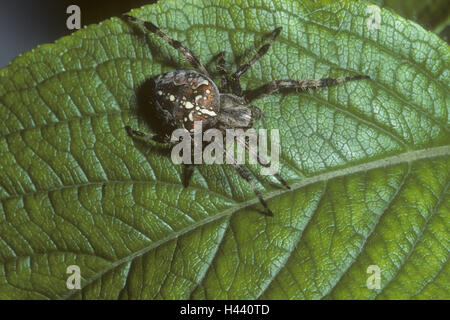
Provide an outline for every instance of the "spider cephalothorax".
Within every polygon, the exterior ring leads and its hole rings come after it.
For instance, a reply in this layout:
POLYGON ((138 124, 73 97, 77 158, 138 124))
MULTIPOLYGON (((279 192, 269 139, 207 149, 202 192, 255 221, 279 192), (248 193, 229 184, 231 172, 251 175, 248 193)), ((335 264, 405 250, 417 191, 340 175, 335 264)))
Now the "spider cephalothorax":
MULTIPOLYGON (((174 48, 180 51, 196 70, 176 70, 157 76, 153 81, 152 96, 155 101, 151 101, 156 107, 156 115, 169 129, 185 128, 193 135, 195 128, 195 123, 201 123, 203 129, 216 128, 222 131, 235 128, 252 128, 254 121, 263 116, 261 111, 258 107, 248 104, 253 100, 264 95, 289 90, 301 91, 340 84, 350 81, 364 79, 370 77, 359 75, 350 77, 330 78, 306 80, 294 80, 288 79, 272 81, 259 87, 242 92, 240 78, 254 63, 266 53, 281 31, 281 27, 274 29, 267 44, 263 45, 247 63, 239 67, 237 71, 230 75, 225 72, 224 52, 220 52, 219 67, 221 74, 221 84, 220 89, 213 81, 205 68, 191 51, 178 41, 171 38, 150 22, 144 21, 126 14, 124 17, 131 21, 139 24, 163 39, 174 48)), ((252 176, 247 168, 233 160, 233 165, 241 177, 248 182, 264 207, 267 215, 273 215, 255 184, 252 176)), ((146 134, 127 127, 128 132, 134 136, 161 141, 161 137, 157 135, 146 134)), ((263 165, 267 165, 267 161, 258 154, 252 154, 247 145, 243 142, 250 155, 254 157, 263 165)), ((278 173, 274 173, 275 178, 288 188, 288 184, 278 173)), ((223 152, 230 156, 225 147, 223 152)))

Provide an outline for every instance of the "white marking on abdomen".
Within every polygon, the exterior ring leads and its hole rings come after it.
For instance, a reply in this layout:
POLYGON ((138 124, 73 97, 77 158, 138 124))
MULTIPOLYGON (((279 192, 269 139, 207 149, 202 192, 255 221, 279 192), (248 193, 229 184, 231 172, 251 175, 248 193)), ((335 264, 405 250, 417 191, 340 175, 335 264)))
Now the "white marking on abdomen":
POLYGON ((210 116, 216 116, 217 114, 213 111, 206 109, 201 109, 201 112, 204 114, 206 114, 210 116))
POLYGON ((209 82, 206 80, 202 80, 204 81, 199 82, 197 85, 192 87, 193 89, 197 89, 199 87, 203 85, 209 85, 209 82))
POLYGON ((192 109, 194 106, 191 102, 187 101, 185 104, 185 108, 188 109, 192 109))

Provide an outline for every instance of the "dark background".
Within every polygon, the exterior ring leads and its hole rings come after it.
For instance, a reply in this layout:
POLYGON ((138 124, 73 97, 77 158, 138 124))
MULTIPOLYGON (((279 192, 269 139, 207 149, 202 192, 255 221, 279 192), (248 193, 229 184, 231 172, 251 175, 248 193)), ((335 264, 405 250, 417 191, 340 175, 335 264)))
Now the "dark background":
POLYGON ((4 67, 15 57, 22 53, 30 50, 43 43, 51 43, 64 35, 68 35, 77 30, 68 30, 66 26, 66 21, 69 16, 66 12, 68 6, 74 4, 79 6, 81 10, 81 22, 82 26, 99 22, 113 16, 118 16, 132 9, 156 2, 156 0, 125 0, 121 1, 91 0, 42 0, 38 1, 34 0, 13 0, 9 1, 2 1, 0 8, 0 68, 4 67))

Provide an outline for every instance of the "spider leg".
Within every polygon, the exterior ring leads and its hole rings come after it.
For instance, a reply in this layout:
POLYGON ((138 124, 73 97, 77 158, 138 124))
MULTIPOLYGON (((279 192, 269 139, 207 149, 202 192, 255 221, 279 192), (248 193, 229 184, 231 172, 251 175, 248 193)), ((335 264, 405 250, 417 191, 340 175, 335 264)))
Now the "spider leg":
POLYGON ((181 52, 185 57, 188 62, 199 72, 208 76, 210 76, 205 68, 200 62, 198 58, 194 55, 190 49, 185 46, 180 42, 171 38, 155 25, 150 22, 141 20, 141 19, 128 15, 122 15, 128 20, 141 25, 151 32, 157 35, 164 40, 169 44, 175 49, 181 52))
POLYGON ((159 143, 170 145, 172 144, 169 137, 168 136, 155 134, 146 133, 136 130, 132 129, 130 126, 126 126, 125 128, 129 135, 139 140, 146 142, 153 141, 159 143))
MULTIPOLYGON (((257 161, 261 165, 267 168, 271 167, 270 166, 269 161, 251 148, 249 148, 249 145, 247 141, 243 141, 238 137, 236 137, 237 142, 245 147, 245 148, 250 156, 257 161)), ((288 184, 277 172, 273 172, 273 176, 285 187, 289 190, 291 190, 291 188, 288 184)))
POLYGON ((190 181, 193 174, 195 170, 196 166, 195 164, 186 164, 184 165, 183 180, 183 185, 184 187, 188 187, 190 181))
POLYGON ((246 63, 240 66, 236 72, 231 75, 231 84, 232 90, 235 95, 242 96, 242 89, 240 83, 240 78, 244 73, 248 71, 251 66, 265 54, 273 43, 280 33, 283 27, 278 27, 272 31, 271 37, 268 43, 262 46, 254 56, 246 63))
POLYGON ((236 159, 224 148, 224 154, 225 152, 227 158, 231 160, 231 163, 238 173, 250 186, 257 197, 258 197, 259 201, 264 208, 265 209, 264 213, 269 216, 273 216, 274 214, 269 208, 261 193, 257 188, 253 177, 248 169, 244 166, 237 163, 236 159))
MULTIPOLYGON (((174 143, 171 142, 169 137, 161 135, 157 135, 146 133, 136 130, 132 129, 130 126, 126 126, 125 128, 129 135, 135 138, 144 142, 155 141, 155 142, 164 144, 167 146, 172 146, 174 143)), ((189 183, 197 165, 191 164, 185 164, 184 166, 183 179, 183 183, 184 187, 188 187, 189 183)))
POLYGON ((223 51, 219 54, 218 63, 218 67, 221 78, 221 85, 219 89, 220 93, 224 93, 228 92, 228 76, 225 67, 225 51, 223 51))
POLYGON ((284 90, 297 90, 304 91, 310 89, 315 89, 323 87, 327 87, 341 84, 346 82, 364 79, 370 79, 370 77, 365 75, 357 75, 355 76, 351 76, 335 78, 328 78, 308 80, 293 80, 289 79, 281 80, 275 80, 256 88, 247 90, 244 92, 244 96, 245 100, 249 102, 264 95, 266 95, 280 92, 284 90))

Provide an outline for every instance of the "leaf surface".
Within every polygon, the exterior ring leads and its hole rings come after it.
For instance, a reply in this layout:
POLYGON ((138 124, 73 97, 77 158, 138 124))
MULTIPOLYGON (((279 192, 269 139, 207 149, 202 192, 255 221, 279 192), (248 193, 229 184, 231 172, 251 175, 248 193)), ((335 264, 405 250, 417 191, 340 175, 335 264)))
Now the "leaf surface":
POLYGON ((394 10, 395 12, 403 17, 410 19, 419 23, 425 27, 430 28, 436 32, 441 31, 445 26, 449 24, 450 18, 450 13, 447 0, 412 0, 408 1, 394 0, 373 0, 372 2, 378 5, 394 10))
POLYGON ((258 166, 250 166, 275 217, 264 217, 249 186, 229 166, 200 165, 187 189, 182 186, 182 169, 154 147, 132 140, 123 128, 127 125, 149 132, 146 122, 138 116, 138 89, 148 78, 170 70, 191 68, 181 55, 158 38, 115 18, 93 25, 49 45, 43 45, 19 57, 0 73, 0 298, 61 299, 318 299, 449 298, 449 161, 450 51, 447 44, 420 26, 383 9, 381 29, 367 29, 367 3, 348 1, 318 4, 286 0, 270 1, 225 1, 191 0, 187 1, 165 1, 133 11, 133 15, 157 24, 174 38, 186 44, 205 64, 221 51, 226 51, 227 69, 232 70, 252 56, 273 28, 283 26, 283 32, 268 52, 243 78, 243 87, 252 88, 274 79, 307 79, 365 74, 371 79, 305 93, 269 95, 253 102, 265 112, 265 118, 256 127, 281 130, 281 174, 291 183, 292 191, 281 189, 273 178, 260 175, 258 166), (68 265, 79 265, 82 277, 82 290, 67 290, 68 265), (369 289, 367 268, 376 264, 381 274, 379 289, 369 289))

